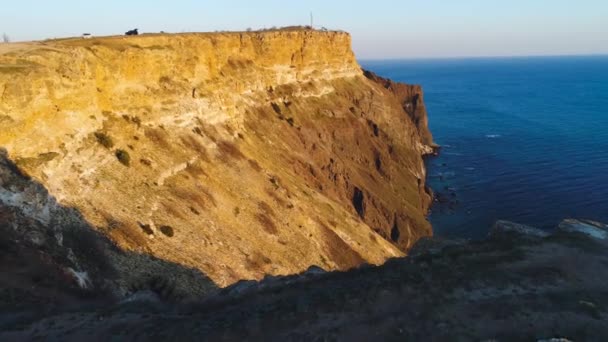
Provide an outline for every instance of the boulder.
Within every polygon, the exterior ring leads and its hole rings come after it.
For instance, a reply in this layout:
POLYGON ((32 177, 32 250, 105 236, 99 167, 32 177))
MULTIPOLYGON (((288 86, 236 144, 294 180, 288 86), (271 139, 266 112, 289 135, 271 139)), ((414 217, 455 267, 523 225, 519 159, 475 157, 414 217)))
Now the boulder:
POLYGON ((489 233, 489 237, 494 237, 505 234, 514 234, 526 236, 530 237, 543 238, 548 237, 550 233, 540 229, 526 225, 520 224, 514 222, 503 220, 499 220, 494 223, 492 228, 489 233))
POLYGON ((608 239, 608 225, 601 223, 589 220, 566 219, 561 222, 558 227, 558 231, 573 233, 580 233, 596 239, 603 240, 608 239))

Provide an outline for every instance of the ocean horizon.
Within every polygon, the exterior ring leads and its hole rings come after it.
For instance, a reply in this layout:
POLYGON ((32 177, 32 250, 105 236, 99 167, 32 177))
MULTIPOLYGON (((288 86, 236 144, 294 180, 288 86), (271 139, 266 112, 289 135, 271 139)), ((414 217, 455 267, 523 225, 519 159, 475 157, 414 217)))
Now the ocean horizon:
POLYGON ((573 56, 533 56, 405 59, 395 60, 360 60, 363 67, 395 81, 422 85, 429 118, 429 124, 435 140, 442 148, 439 156, 427 158, 427 182, 437 196, 429 217, 436 235, 451 237, 482 238, 496 220, 509 220, 550 230, 565 218, 575 218, 608 221, 608 206, 605 201, 608 196, 608 55, 577 55, 573 56))
POLYGON ((412 61, 423 61, 446 60, 467 60, 490 59, 517 59, 524 58, 522 59, 531 58, 561 58, 592 57, 590 58, 598 57, 602 58, 603 57, 608 58, 608 53, 598 53, 592 54, 553 54, 541 55, 543 54, 535 55, 500 55, 474 56, 428 56, 398 57, 376 58, 358 58, 357 60, 362 66, 372 64, 378 62, 389 62, 412 61))

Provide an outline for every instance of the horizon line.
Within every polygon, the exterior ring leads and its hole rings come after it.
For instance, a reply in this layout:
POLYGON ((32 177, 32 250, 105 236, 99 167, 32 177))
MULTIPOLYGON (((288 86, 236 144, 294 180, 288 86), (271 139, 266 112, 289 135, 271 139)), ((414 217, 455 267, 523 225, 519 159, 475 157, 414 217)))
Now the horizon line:
POLYGON ((357 61, 392 61, 415 60, 445 60, 468 59, 499 59, 514 58, 512 59, 521 58, 549 58, 572 57, 608 57, 608 52, 603 53, 583 53, 561 54, 542 54, 520 55, 467 55, 445 56, 418 56, 414 57, 410 56, 398 57, 390 57, 382 58, 384 57, 360 58, 356 57, 357 61))

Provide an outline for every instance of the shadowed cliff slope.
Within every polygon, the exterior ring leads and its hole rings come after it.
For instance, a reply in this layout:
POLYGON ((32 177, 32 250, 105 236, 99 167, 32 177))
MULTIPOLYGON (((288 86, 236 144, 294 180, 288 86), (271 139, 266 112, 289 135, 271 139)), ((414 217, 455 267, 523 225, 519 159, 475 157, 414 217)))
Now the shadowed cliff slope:
POLYGON ((498 222, 488 239, 474 242, 425 239, 417 243, 410 256, 391 260, 379 267, 363 267, 345 272, 328 272, 312 269, 304 274, 285 277, 268 277, 261 282, 240 282, 196 304, 178 306, 160 303, 157 299, 141 297, 130 302, 58 312, 51 316, 22 315, 9 320, 0 318, 0 338, 7 340, 37 339, 74 341, 89 340, 191 340, 230 341, 254 340, 291 341, 367 341, 371 340, 408 341, 548 341, 552 338, 562 338, 566 341, 605 341, 608 336, 608 292, 605 287, 605 280, 608 275, 608 225, 588 221, 566 220, 552 233, 508 222, 498 222))
MULTIPOLYGON (((420 87, 403 86, 363 74, 351 51, 349 34, 339 32, 276 31, 243 33, 159 35, 58 40, 19 46, 0 55, 0 146, 6 148, 9 160, 48 192, 62 206, 74 208, 85 222, 123 249, 199 270, 221 287, 242 279, 260 279, 266 274, 291 274, 317 264, 327 270, 349 269, 362 263, 380 264, 390 257, 401 256, 421 237, 432 234, 425 215, 431 200, 424 185, 425 171, 421 155, 432 151, 420 87)), ((42 225, 51 224, 53 208, 35 188, 1 185, 0 202, 42 225)))

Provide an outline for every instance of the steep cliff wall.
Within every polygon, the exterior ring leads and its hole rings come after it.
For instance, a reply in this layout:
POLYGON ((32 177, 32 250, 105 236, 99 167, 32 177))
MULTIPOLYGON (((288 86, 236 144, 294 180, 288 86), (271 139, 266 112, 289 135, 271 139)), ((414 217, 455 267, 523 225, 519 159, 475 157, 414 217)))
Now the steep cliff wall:
MULTIPOLYGON (((259 279, 265 274, 289 274, 317 265, 327 269, 346 269, 364 262, 378 264, 390 257, 403 255, 419 237, 432 234, 425 215, 431 200, 424 187, 425 171, 421 155, 430 151, 431 142, 419 87, 398 94, 382 80, 365 78, 351 50, 349 34, 338 32, 274 31, 266 32, 163 35, 61 40, 25 45, 0 55, 0 147, 6 150, 9 161, 30 177, 33 185, 12 186, 9 168, 0 173, 0 202, 47 226, 62 208, 74 208, 85 222, 123 249, 199 270, 221 287, 242 279, 259 279), (407 103, 417 107, 408 111, 407 103)), ((131 273, 134 265, 115 260, 116 275, 131 273)), ((55 239, 61 239, 62 227, 53 226, 55 239)), ((147 264, 143 261, 136 269, 146 270, 147 264)), ((72 259, 87 258, 72 252, 72 259)))

